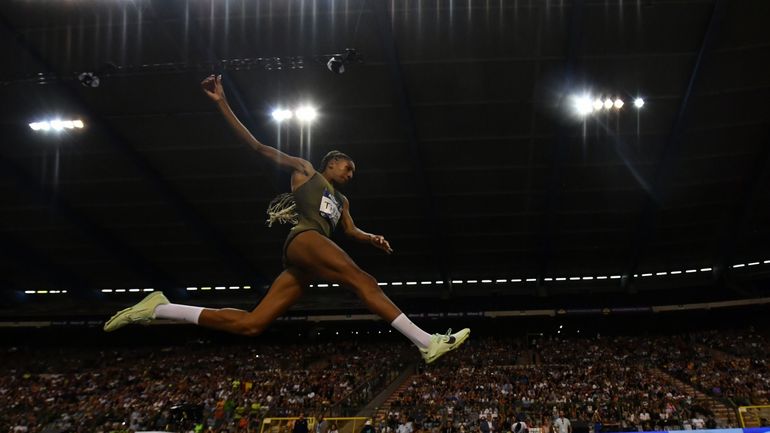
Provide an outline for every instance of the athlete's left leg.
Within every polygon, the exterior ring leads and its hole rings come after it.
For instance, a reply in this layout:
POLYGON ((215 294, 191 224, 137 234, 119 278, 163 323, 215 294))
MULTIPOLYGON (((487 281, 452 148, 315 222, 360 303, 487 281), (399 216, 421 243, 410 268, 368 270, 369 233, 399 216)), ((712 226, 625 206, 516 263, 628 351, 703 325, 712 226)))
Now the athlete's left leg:
POLYGON ((113 331, 130 323, 145 322, 157 318, 184 321, 215 329, 243 335, 252 336, 260 334, 271 323, 299 299, 309 281, 302 272, 294 268, 289 268, 281 273, 273 283, 267 294, 252 312, 235 309, 210 309, 185 305, 171 304, 160 291, 153 293, 137 304, 119 312, 110 319, 104 326, 105 331, 113 331))
POLYGON ((264 299, 250 312, 234 309, 204 309, 199 318, 198 325, 243 335, 254 336, 261 334, 274 320, 280 316, 298 300, 309 282, 300 271, 290 268, 281 273, 273 283, 264 299))

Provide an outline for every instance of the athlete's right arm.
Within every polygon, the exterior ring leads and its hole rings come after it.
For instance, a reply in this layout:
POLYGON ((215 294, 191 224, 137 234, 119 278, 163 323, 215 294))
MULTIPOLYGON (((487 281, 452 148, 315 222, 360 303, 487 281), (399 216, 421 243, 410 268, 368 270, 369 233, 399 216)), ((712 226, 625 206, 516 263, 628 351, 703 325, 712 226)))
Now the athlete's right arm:
POLYGON ((314 174, 314 168, 310 162, 301 158, 291 156, 284 153, 275 148, 263 144, 256 139, 240 121, 234 113, 228 103, 225 96, 223 87, 221 83, 221 75, 217 76, 211 75, 200 82, 203 90, 216 104, 230 126, 239 138, 248 144, 257 151, 264 157, 280 168, 293 172, 299 172, 307 176, 314 174))

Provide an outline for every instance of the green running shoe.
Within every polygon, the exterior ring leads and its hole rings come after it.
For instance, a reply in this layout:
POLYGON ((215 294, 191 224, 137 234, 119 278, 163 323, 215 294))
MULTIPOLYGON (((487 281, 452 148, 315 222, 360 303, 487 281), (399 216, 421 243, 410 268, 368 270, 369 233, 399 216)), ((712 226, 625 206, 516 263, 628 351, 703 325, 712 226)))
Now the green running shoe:
POLYGON ((421 355, 427 364, 431 363, 446 353, 457 348, 469 337, 470 329, 466 328, 452 335, 450 328, 446 334, 433 334, 431 337, 431 341, 429 347, 424 349, 420 348, 421 355))
POLYGON ((103 329, 109 333, 131 323, 146 323, 155 318, 154 310, 159 305, 170 303, 161 291, 157 291, 150 294, 138 303, 133 306, 120 311, 110 318, 105 324, 103 329))

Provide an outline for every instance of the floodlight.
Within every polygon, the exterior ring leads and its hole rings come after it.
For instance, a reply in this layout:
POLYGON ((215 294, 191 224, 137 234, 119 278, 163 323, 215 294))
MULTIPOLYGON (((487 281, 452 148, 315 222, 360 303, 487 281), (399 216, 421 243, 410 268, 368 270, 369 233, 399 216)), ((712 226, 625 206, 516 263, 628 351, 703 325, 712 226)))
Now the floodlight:
POLYGON ((298 120, 308 122, 312 121, 317 117, 317 113, 314 107, 306 106, 302 106, 295 111, 298 120))
POLYGON ((591 102, 589 98, 585 96, 577 97, 575 101, 575 108, 577 113, 584 116, 590 114, 593 110, 591 102))
POLYGON ((331 56, 326 65, 329 70, 337 74, 343 74, 345 71, 345 65, 353 62, 357 62, 362 60, 361 56, 357 52, 355 49, 349 48, 345 50, 345 53, 335 54, 331 56))
POLYGON ((624 103, 619 97, 618 99, 616 99, 614 103, 614 107, 617 109, 621 109, 623 107, 624 103))
POLYGON ((291 110, 283 109, 276 109, 272 111, 272 115, 273 119, 279 122, 290 119, 294 116, 291 110))
POLYGON ((645 102, 642 98, 637 98, 634 100, 634 104, 636 108, 640 108, 644 106, 645 102))
POLYGON ((92 72, 84 72, 78 75, 78 79, 82 86, 86 87, 97 88, 100 84, 100 80, 99 76, 92 72))
POLYGON ((53 130, 58 132, 67 129, 76 129, 74 128, 82 129, 84 126, 84 122, 81 120, 68 120, 55 119, 51 120, 47 120, 36 122, 32 122, 28 124, 30 128, 34 131, 48 131, 53 130))

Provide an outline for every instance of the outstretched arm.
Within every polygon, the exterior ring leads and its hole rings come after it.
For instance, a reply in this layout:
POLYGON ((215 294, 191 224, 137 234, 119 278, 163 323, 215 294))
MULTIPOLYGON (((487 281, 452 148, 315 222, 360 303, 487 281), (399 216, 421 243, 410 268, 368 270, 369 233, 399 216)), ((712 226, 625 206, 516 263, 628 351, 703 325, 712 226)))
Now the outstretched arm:
POLYGON ((256 139, 240 121, 236 116, 230 107, 226 99, 221 81, 221 75, 217 76, 211 75, 201 82, 202 87, 207 96, 213 100, 231 128, 241 140, 247 143, 264 157, 280 168, 293 172, 299 172, 307 176, 313 175, 314 170, 312 164, 304 159, 288 155, 272 147, 263 144, 256 139))
POLYGON ((389 242, 381 235, 376 235, 365 232, 355 226, 349 210, 349 201, 343 196, 343 207, 341 220, 344 231, 347 236, 360 242, 369 244, 384 251, 388 254, 392 254, 393 250, 390 246, 389 242))

